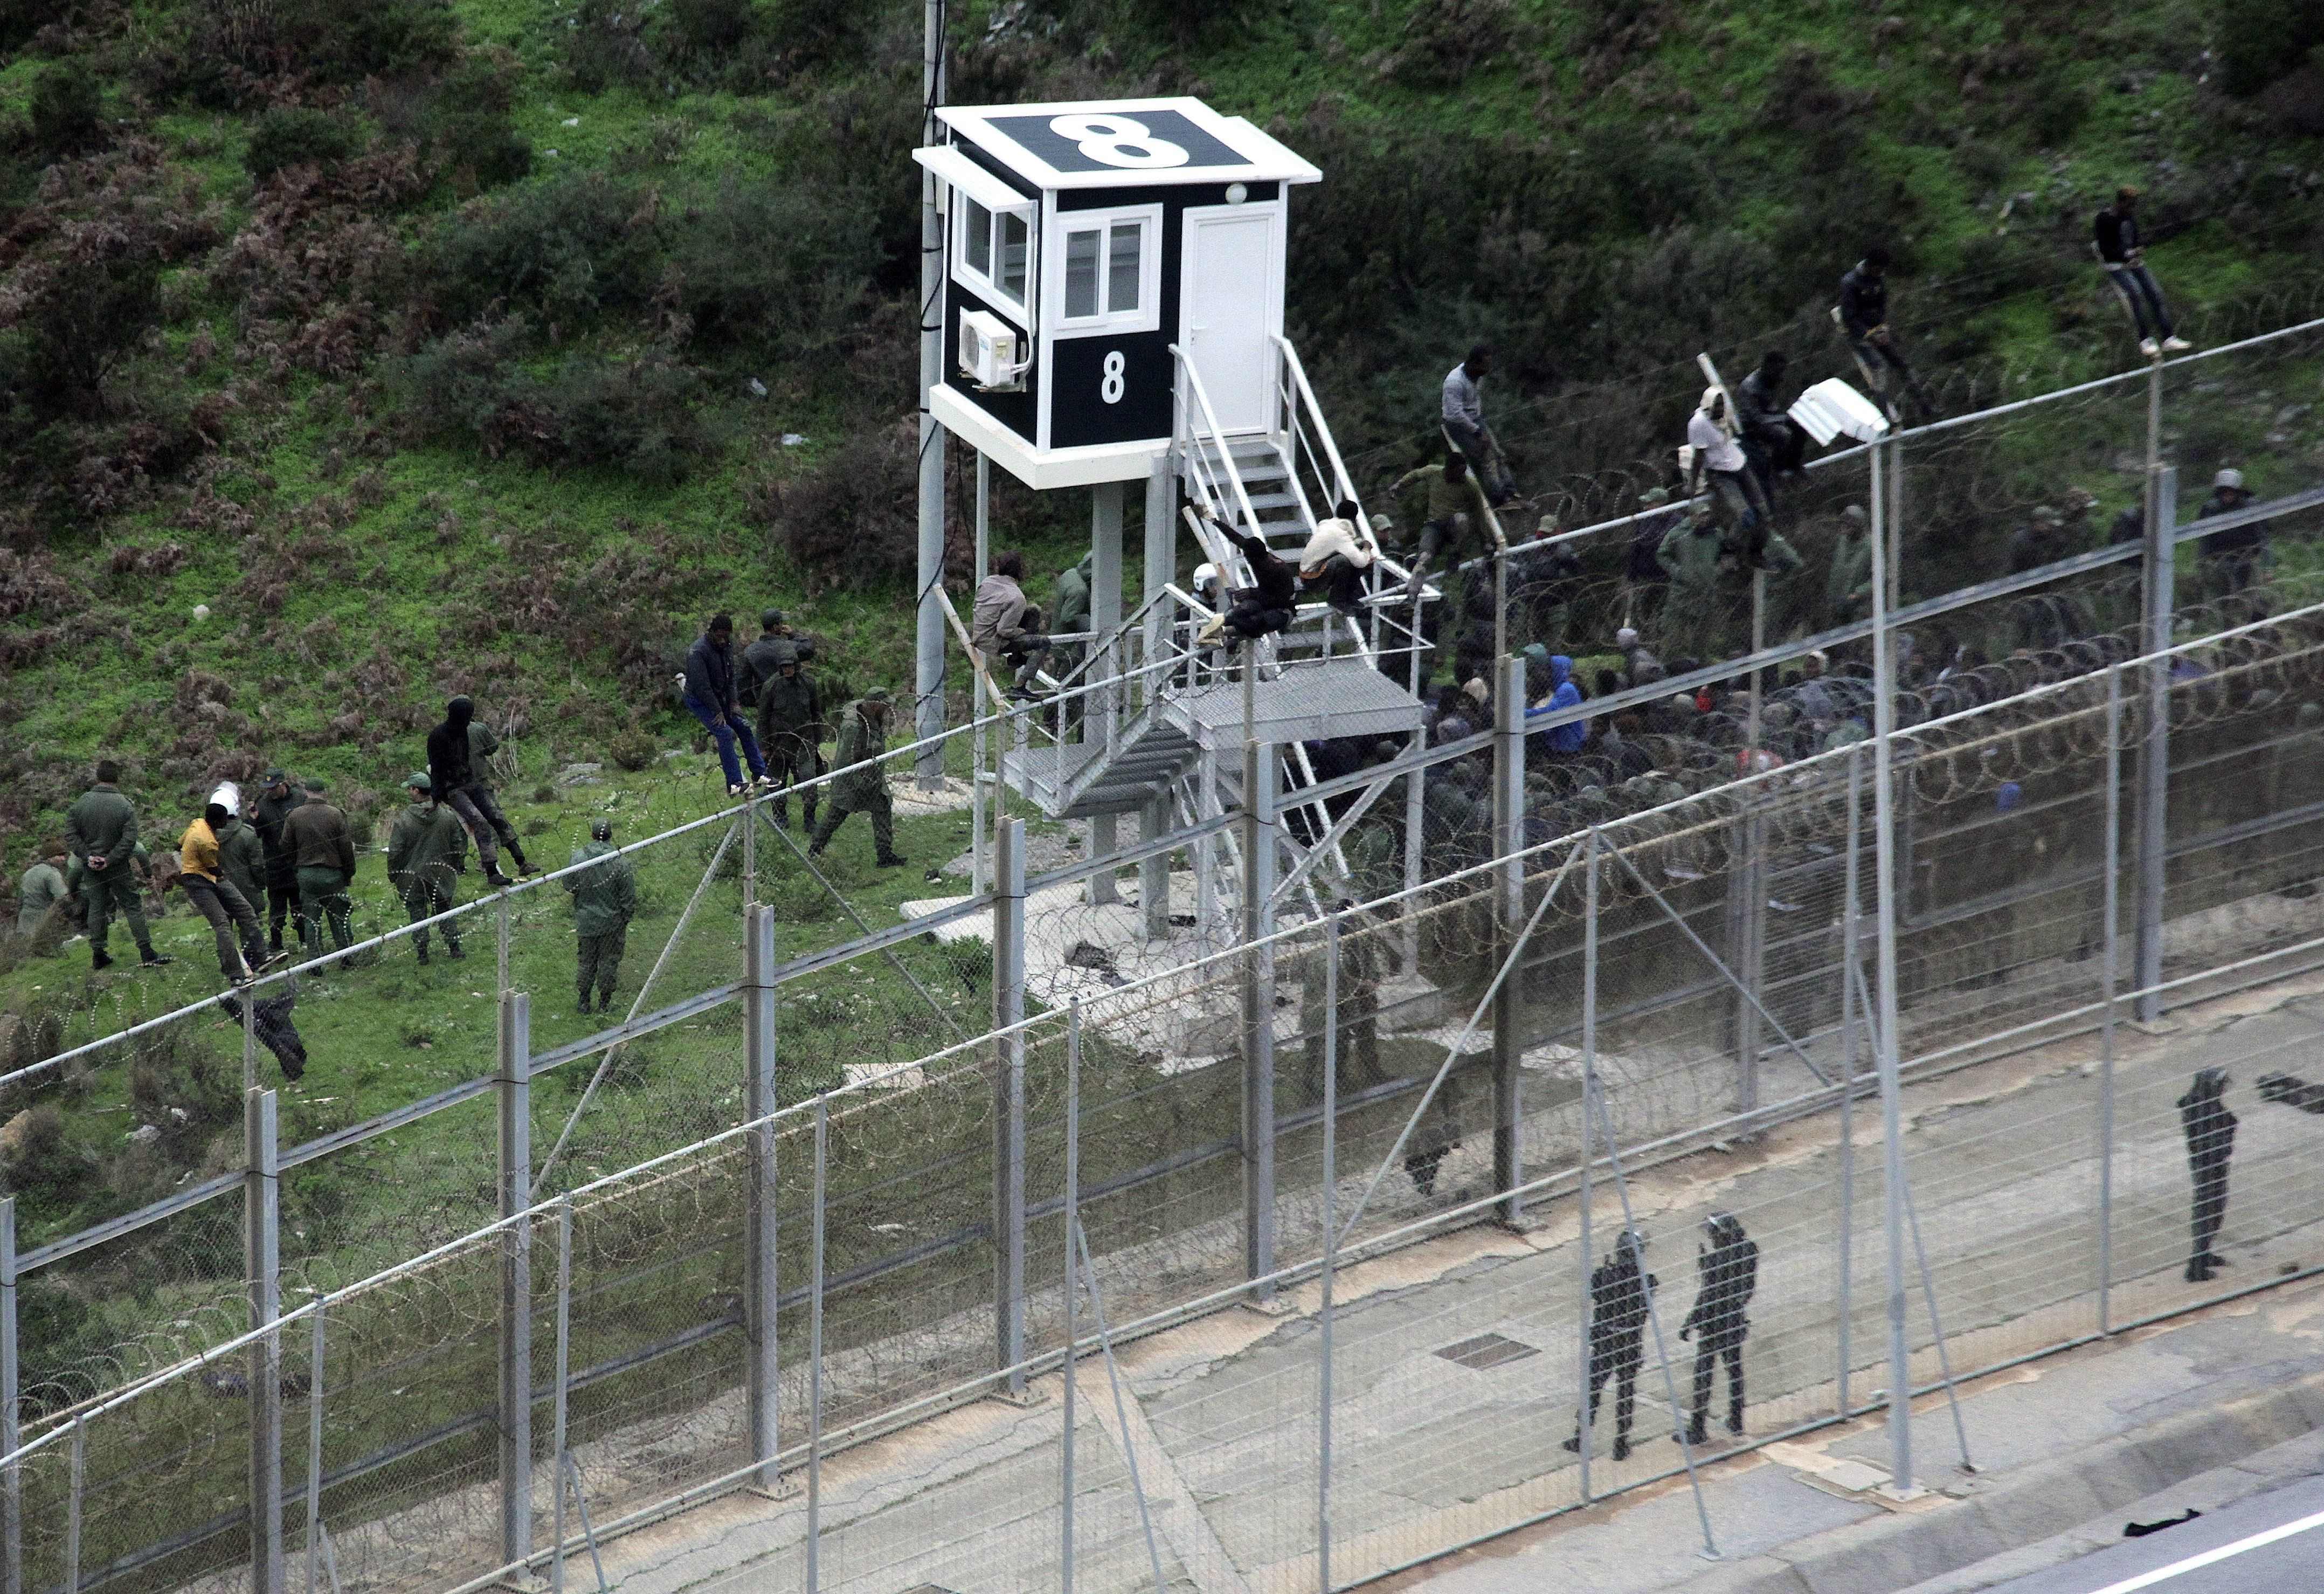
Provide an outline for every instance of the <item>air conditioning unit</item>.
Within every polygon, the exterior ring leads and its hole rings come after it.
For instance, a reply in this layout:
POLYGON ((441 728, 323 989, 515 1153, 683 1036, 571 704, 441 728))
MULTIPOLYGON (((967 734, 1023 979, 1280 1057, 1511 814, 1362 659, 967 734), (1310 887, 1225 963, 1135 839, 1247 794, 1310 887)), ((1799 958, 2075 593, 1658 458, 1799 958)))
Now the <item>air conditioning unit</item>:
POLYGON ((1016 331, 994 315, 982 309, 964 312, 960 326, 958 356, 960 368, 982 390, 1021 390, 1019 336, 1016 331))

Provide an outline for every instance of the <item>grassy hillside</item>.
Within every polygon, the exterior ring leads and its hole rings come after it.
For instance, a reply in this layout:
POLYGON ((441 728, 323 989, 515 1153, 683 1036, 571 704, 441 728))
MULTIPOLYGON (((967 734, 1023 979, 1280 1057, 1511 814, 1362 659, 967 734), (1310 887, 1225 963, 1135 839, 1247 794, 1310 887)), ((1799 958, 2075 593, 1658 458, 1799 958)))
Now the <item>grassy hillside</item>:
MULTIPOLYGON (((702 612, 782 603, 829 639, 835 691, 906 681, 911 550, 918 8, 765 0, 374 0, 352 13, 312 0, 0 0, 0 475, 1 834, 12 873, 105 751, 123 756, 149 806, 176 815, 211 780, 283 762, 330 775, 359 812, 382 804, 447 693, 469 689, 542 757, 646 760, 682 733, 660 682, 702 612)), ((950 13, 955 101, 1190 91, 1270 125, 1327 172, 1295 209, 1292 326, 1343 443, 1369 476, 1406 463, 1428 437, 1435 375, 1479 335, 1505 348, 1495 412, 1527 476, 1542 481, 1647 453, 1685 404, 1692 352, 1810 336, 1834 276, 1876 232, 1899 251, 1899 300, 1929 363, 2102 369, 2128 352, 2087 266, 2086 217, 2117 180, 2144 182, 2165 284, 2214 328, 2264 318, 2318 271, 2317 22, 2280 0, 1877 8, 1794 0, 1743 8, 1616 0, 1163 5, 1157 0, 976 0, 950 13)), ((1077 495, 1003 493, 995 525, 1053 568, 1070 560, 1083 512, 1077 495)))

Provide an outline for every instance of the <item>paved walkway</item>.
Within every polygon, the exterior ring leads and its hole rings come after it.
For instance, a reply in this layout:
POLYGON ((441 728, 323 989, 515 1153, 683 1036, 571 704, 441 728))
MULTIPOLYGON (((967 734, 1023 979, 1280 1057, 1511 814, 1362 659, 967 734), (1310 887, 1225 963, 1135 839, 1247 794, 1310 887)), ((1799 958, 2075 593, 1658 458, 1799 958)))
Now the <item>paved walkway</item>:
MULTIPOLYGON (((1630 1457, 1613 1461, 1610 1408, 1597 1425, 1586 1492, 1619 1499, 1583 1509, 1582 1465, 1557 1442, 1572 1432, 1581 1375, 1582 1203, 1554 1202, 1530 1234, 1471 1230, 1346 1270, 1334 1311, 1329 1514, 1333 1581, 1340 1587, 1498 1534, 1480 1548, 1402 1575, 1462 1594, 1665 1589, 1840 1528, 1971 1506, 2017 1471, 2177 1414, 2198 1413, 2324 1371, 2324 1294, 2305 1281, 1977 1381, 1960 1405, 1978 1475, 1961 1474, 1949 1406, 1924 1397, 1914 1423, 1916 1478, 1941 1492, 1892 1506, 1870 1491, 1888 1479, 1889 1443, 1879 1416, 1831 1426, 1843 1377, 1860 1408, 1886 1380, 1877 1110, 1859 1104, 1846 1156, 1834 1114, 1595 1188, 1589 1245, 1599 1256, 1628 1214, 1646 1234, 1660 1290, 1630 1457), (1739 1214, 1764 1248, 1748 1354, 1749 1439, 1775 1442, 1725 1462, 1698 1456, 1719 1568, 1700 1558, 1703 1528, 1672 1435, 1692 1363, 1675 1334, 1694 1294, 1694 1235, 1713 1209, 1739 1214)), ((1318 1586, 1320 1299, 1310 1285, 1277 1316, 1232 1310, 1124 1348, 1120 1408, 1102 1357, 1084 1359, 1073 1405, 1074 1589, 1128 1593, 1162 1582, 1207 1594, 1285 1594, 1318 1586)), ((2122 1033, 2114 1104, 2110 1318, 2116 1327, 2324 1259, 2324 1182, 2312 1177, 2324 1120, 2256 1098, 2258 1073, 2301 1068, 2324 1039, 2324 1003, 2313 981, 2208 1003, 2162 1037, 2122 1033), (2196 1067, 2227 1066, 2239 1129, 2218 1285, 2183 1282, 2190 1187, 2174 1100, 2196 1067)), ((1907 1092, 1909 1178, 1956 1368, 1992 1366, 2091 1331, 2097 1313, 2099 1083, 2088 1040, 1934 1080, 1907 1092)), ((1052 1376, 1027 1407, 986 1401, 827 1460, 816 1483, 818 1588, 900 1594, 927 1584, 964 1594, 1060 1588, 1065 1390, 1052 1376)), ((733 1497, 606 1546, 607 1573, 632 1591, 807 1586, 809 1500, 733 1497)), ((1938 1376, 1918 1281, 1907 1295, 1916 1384, 1938 1376)))

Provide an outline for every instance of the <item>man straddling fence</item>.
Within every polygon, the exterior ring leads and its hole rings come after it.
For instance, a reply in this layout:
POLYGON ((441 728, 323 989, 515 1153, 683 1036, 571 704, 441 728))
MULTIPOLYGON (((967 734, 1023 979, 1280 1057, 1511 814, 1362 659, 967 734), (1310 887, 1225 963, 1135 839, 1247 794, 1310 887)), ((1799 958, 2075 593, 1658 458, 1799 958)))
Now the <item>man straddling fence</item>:
MULTIPOLYGON (((1838 318, 1842 332, 1869 383, 1886 402, 1889 378, 1892 374, 1907 388, 1924 421, 1933 418, 1934 410, 1918 378, 1905 358, 1888 321, 1886 272, 1892 258, 1886 247, 1876 244, 1867 250, 1858 263, 1843 275, 1840 287, 1838 318)), ((1888 404, 1893 418, 1898 414, 1894 404, 1888 404)))
POLYGON ((1705 387, 1697 410, 1690 419, 1686 433, 1689 454, 1689 495, 1694 495, 1707 478, 1718 510, 1728 524, 1728 547, 1755 565, 1760 563, 1772 527, 1772 508, 1760 480, 1749 469, 1748 461, 1736 436, 1737 425, 1722 386, 1705 387))
MULTIPOLYGON (((451 809, 434 802, 430 779, 424 771, 415 771, 405 781, 411 805, 398 815, 389 834, 386 861, 390 881, 415 925, 456 907, 457 876, 464 867, 468 837, 451 809)), ((447 919, 441 926, 448 957, 462 959, 458 919, 447 919)), ((423 965, 429 962, 429 932, 423 926, 413 933, 415 961, 423 965)))
POLYGON ((2109 279, 2133 317, 2142 353, 2151 358, 2162 353, 2183 352, 2193 346, 2177 336, 2159 284, 2144 263, 2144 247, 2135 215, 2141 190, 2126 184, 2117 189, 2112 204, 2096 213, 2093 225, 2095 246, 2109 279))
POLYGON ((995 661, 1004 661, 1011 673, 1008 683, 994 682, 995 686, 1015 697, 1029 696, 1036 673, 1049 646, 1039 609, 1029 603, 1022 588, 1026 567, 1021 552, 1005 548, 993 556, 991 570, 974 589, 970 641, 984 658, 989 670, 995 661))
POLYGON ((65 831, 68 848, 78 868, 79 889, 84 896, 93 970, 102 971, 114 962, 106 950, 111 917, 117 911, 126 919, 144 967, 161 967, 175 961, 155 951, 143 908, 135 862, 139 830, 134 807, 117 787, 118 767, 106 760, 97 766, 95 785, 69 809, 65 831))
POLYGON ((841 711, 834 764, 842 772, 835 778, 824 816, 811 830, 808 857, 821 856, 835 831, 851 813, 866 813, 872 829, 877 866, 884 868, 903 866, 909 860, 893 850, 893 805, 888 789, 886 764, 879 760, 886 747, 886 716, 893 698, 886 688, 875 688, 841 711))
MULTIPOLYGON (((691 646, 679 678, 684 704, 715 740, 730 797, 745 796, 753 781, 762 788, 770 785, 760 748, 741 708, 732 643, 733 617, 722 613, 711 617, 702 636, 691 646), (748 768, 750 779, 744 779, 743 762, 737 762, 738 747, 748 768)), ((489 879, 493 864, 490 852, 484 853, 489 879)))
POLYGON ((1482 414, 1480 384, 1492 369, 1493 356, 1490 346, 1480 342, 1471 347, 1463 362, 1448 372, 1442 387, 1441 423, 1448 441, 1464 456, 1495 507, 1508 502, 1516 496, 1516 487, 1497 439, 1487 426, 1482 414))
POLYGON ((1603 1388, 1610 1377, 1616 1383, 1616 1439, 1611 1454, 1617 1461, 1628 1459, 1635 1407, 1636 1379, 1643 1359, 1642 1338, 1650 1318, 1650 1297, 1659 1280, 1644 1267, 1645 1239, 1637 1230, 1624 1230, 1612 1254, 1597 1266, 1591 1276, 1591 1313, 1590 1325, 1587 1414, 1578 1414, 1575 1434, 1561 1443, 1569 1451, 1580 1452, 1585 1433, 1594 1426, 1603 1388))
POLYGON ((467 728, 470 748, 470 765, 475 782, 466 792, 480 815, 515 865, 520 877, 537 872, 526 858, 516 829, 499 806, 492 786, 490 760, 500 749, 499 738, 482 720, 472 718, 467 728))
POLYGON ((1443 461, 1421 465, 1396 479, 1387 489, 1391 498, 1400 499, 1407 489, 1419 484, 1425 491, 1424 518, 1408 590, 1416 591, 1426 569, 1442 554, 1457 560, 1473 545, 1481 551, 1489 540, 1488 499, 1467 458, 1456 450, 1448 450, 1443 461))
POLYGON ((589 1014, 594 990, 599 1012, 610 1012, 625 947, 626 931, 638 906, 634 874, 630 860, 613 846, 611 821, 601 819, 592 822, 590 841, 573 851, 570 865, 591 864, 589 868, 560 877, 574 903, 576 942, 576 1001, 579 1013, 589 1014))
POLYGON ((482 785, 474 762, 474 748, 468 731, 474 718, 473 700, 462 694, 448 700, 446 719, 429 733, 426 743, 428 769, 434 801, 451 808, 475 840, 484 877, 496 889, 514 883, 499 868, 497 834, 475 796, 482 785))
POLYGON ((1747 1234, 1739 1220, 1727 1212, 1714 1212, 1705 1221, 1706 1241, 1698 1250, 1699 1285, 1695 1304, 1678 1333, 1683 1341, 1692 1336, 1696 1346, 1691 1419, 1683 1442, 1693 1445, 1704 1444, 1716 1362, 1724 1362, 1729 1388, 1728 1433, 1742 1434, 1745 1401, 1743 1348, 1749 1326, 1746 1312, 1756 1289, 1758 1247, 1747 1234))

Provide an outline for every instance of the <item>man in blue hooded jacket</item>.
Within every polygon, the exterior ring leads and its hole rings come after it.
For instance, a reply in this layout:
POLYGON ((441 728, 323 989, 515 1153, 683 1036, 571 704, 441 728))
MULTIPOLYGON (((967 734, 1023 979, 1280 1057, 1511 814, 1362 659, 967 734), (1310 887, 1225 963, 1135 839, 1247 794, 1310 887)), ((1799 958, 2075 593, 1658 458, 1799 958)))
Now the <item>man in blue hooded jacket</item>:
MULTIPOLYGON (((1559 711, 1578 706, 1583 700, 1580 687, 1572 679, 1572 659, 1566 655, 1551 655, 1548 661, 1552 690, 1545 702, 1528 710, 1527 719, 1545 718, 1559 711)), ((1580 751, 1589 737, 1589 721, 1580 718, 1550 727, 1536 734, 1536 744, 1549 756, 1565 756, 1580 751)))

